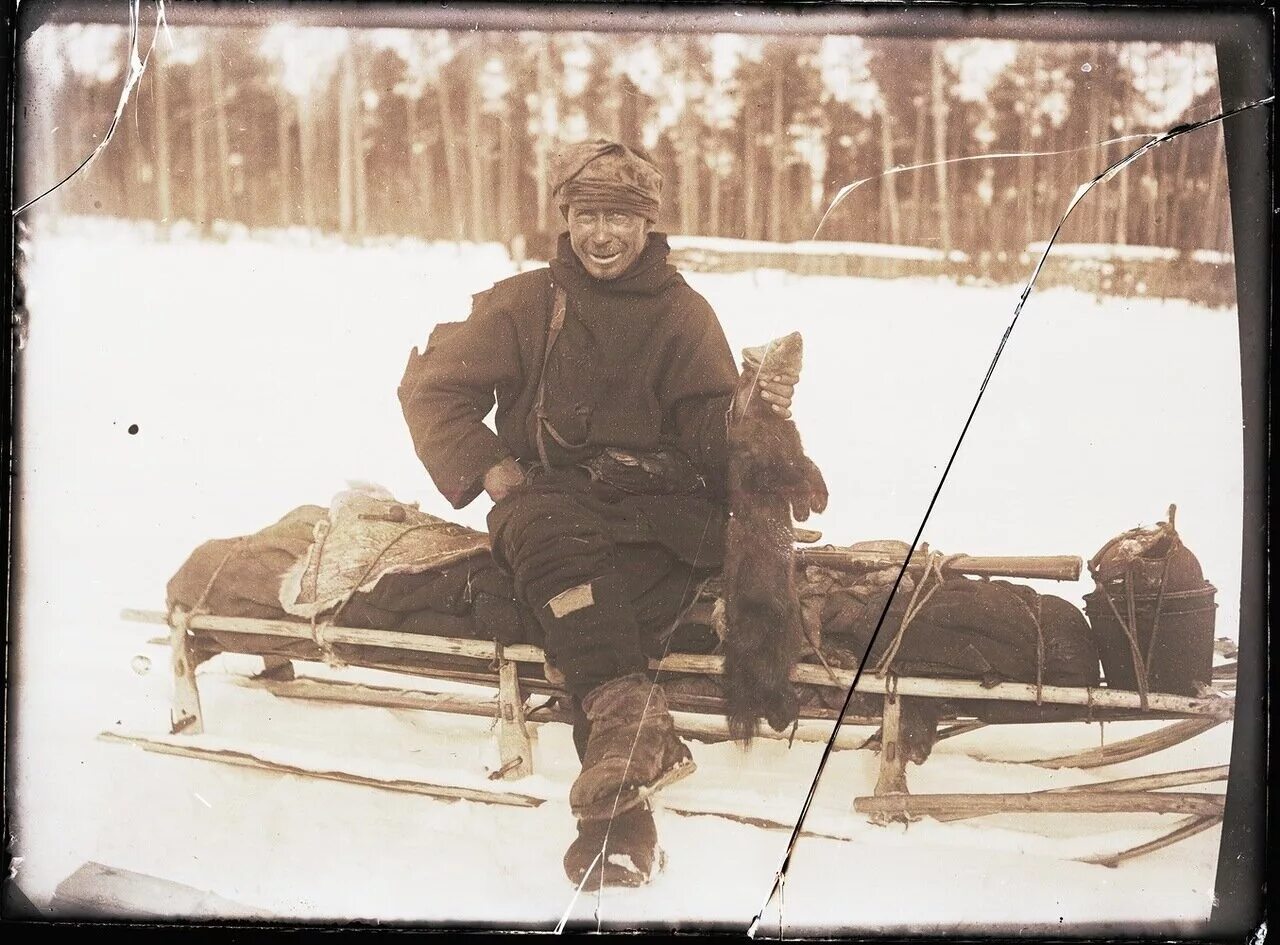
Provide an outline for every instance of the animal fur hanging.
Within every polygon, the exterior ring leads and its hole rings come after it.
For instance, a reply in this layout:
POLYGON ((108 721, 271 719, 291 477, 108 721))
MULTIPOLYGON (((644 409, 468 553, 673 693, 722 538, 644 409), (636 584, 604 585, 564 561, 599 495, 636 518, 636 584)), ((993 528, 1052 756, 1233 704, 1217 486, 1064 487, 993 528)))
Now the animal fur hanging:
POLYGON ((744 349, 743 372, 735 394, 729 427, 728 494, 730 511, 723 578, 725 605, 725 693, 730 734, 745 745, 754 735, 761 717, 779 732, 794 722, 798 713, 797 697, 789 675, 801 652, 803 632, 794 565, 793 519, 803 521, 826 507, 828 491, 820 470, 805 454, 795 423, 776 414, 756 389, 759 377, 773 374, 800 375, 803 341, 795 331, 764 346, 744 349))

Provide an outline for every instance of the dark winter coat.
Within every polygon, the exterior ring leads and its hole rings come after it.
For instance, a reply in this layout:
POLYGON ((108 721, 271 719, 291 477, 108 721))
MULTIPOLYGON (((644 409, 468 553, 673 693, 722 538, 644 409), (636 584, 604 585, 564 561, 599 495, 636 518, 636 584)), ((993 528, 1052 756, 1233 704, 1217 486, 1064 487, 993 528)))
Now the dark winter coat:
MULTIPOLYGON (((534 405, 557 284, 567 292, 566 318, 547 367, 545 406, 549 421, 564 441, 585 446, 579 450, 564 450, 549 437, 544 440, 552 465, 572 465, 606 446, 642 451, 677 445, 713 485, 722 484, 726 459, 726 414, 738 376, 732 353, 712 308, 666 260, 669 250, 665 235, 654 232, 632 270, 616 280, 601 283, 583 269, 564 234, 550 267, 513 276, 476 295, 468 321, 437 325, 423 355, 413 352, 398 392, 417 453, 441 493, 458 509, 480 494, 485 472, 508 456, 532 463, 538 462, 534 405), (496 402, 493 430, 483 422, 496 402)), ((691 497, 634 496, 627 499, 628 512, 649 519, 689 516, 691 497)))

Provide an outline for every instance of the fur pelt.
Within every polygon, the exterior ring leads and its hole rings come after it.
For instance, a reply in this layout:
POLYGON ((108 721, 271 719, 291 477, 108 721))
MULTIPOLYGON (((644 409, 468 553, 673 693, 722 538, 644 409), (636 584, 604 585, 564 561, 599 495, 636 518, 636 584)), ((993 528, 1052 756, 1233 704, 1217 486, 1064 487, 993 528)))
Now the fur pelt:
POLYGON ((826 484, 817 466, 805 455, 795 423, 776 414, 756 386, 761 375, 800 375, 803 339, 796 332, 761 347, 745 349, 743 371, 734 398, 729 428, 728 491, 730 514, 727 532, 723 587, 726 608, 725 663, 725 693, 730 731, 734 738, 747 744, 755 734, 761 717, 779 732, 797 718, 797 695, 788 677, 801 652, 803 632, 794 563, 793 519, 802 521, 825 508, 828 496, 826 484))

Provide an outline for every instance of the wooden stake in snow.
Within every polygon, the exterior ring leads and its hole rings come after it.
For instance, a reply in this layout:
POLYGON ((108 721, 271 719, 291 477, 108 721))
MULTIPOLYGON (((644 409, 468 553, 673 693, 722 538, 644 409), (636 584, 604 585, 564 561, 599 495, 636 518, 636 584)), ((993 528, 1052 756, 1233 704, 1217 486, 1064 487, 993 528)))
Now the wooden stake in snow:
POLYGON ((907 759, 901 745, 901 701, 895 692, 885 696, 880 749, 881 761, 878 779, 874 791, 876 796, 908 793, 905 771, 907 759))
POLYGON ((533 762, 533 748, 525 717, 524 698, 521 693, 516 664, 502 657, 499 647, 499 686, 498 690, 500 771, 502 779, 513 780, 529 776, 534 773, 533 762))
POLYGON ((175 733, 198 734, 203 733, 203 720, 197 684, 195 678, 195 663, 187 615, 178 609, 170 628, 170 650, 173 679, 173 690, 171 716, 171 731, 175 733))

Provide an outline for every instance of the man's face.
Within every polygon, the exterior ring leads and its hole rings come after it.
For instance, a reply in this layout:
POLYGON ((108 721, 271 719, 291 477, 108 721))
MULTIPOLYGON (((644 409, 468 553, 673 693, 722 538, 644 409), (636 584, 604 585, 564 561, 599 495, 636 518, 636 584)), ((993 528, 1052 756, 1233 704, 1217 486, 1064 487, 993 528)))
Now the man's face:
POLYGON ((623 275, 634 263, 646 245, 649 223, 643 216, 619 210, 587 209, 570 205, 568 213, 568 221, 571 246, 587 272, 598 280, 611 280, 623 275))

